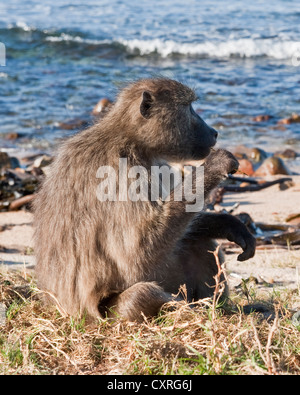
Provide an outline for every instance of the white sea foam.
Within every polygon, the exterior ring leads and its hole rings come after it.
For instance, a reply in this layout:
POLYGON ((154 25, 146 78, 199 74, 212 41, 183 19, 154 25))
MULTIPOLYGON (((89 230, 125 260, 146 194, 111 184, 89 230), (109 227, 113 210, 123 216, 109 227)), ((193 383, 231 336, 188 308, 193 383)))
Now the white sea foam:
POLYGON ((221 58, 227 58, 231 56, 243 57, 248 58, 262 56, 278 59, 287 59, 293 57, 295 53, 300 51, 300 41, 281 41, 274 39, 254 39, 243 39, 231 40, 223 42, 218 42, 208 41, 200 43, 179 43, 172 40, 163 41, 159 39, 147 40, 120 40, 120 42, 128 48, 128 50, 133 52, 137 50, 139 51, 141 55, 145 55, 156 52, 162 56, 165 57, 175 53, 194 56, 203 56, 221 58))
POLYGON ((70 41, 79 42, 83 42, 83 40, 81 37, 77 36, 75 36, 75 37, 68 34, 63 33, 59 36, 50 36, 46 37, 46 41, 55 42, 70 41))
POLYGON ((37 30, 33 27, 28 25, 24 22, 22 21, 17 21, 15 25, 11 25, 10 23, 9 27, 15 27, 15 26, 21 29, 22 29, 27 32, 37 30))
POLYGON ((48 36, 46 40, 52 42, 58 42, 67 41, 97 45, 106 44, 120 44, 124 46, 129 53, 134 53, 138 52, 141 56, 156 53, 162 57, 167 57, 173 54, 219 58, 237 57, 250 58, 264 56, 280 60, 293 58, 300 50, 300 41, 284 40, 276 38, 268 39, 247 38, 224 41, 211 41, 187 43, 181 43, 173 40, 151 39, 134 39, 128 40, 124 39, 106 40, 88 39, 63 33, 59 36, 48 36))
POLYGON ((109 40, 103 40, 91 39, 83 38, 79 36, 73 36, 69 34, 63 33, 59 36, 50 36, 46 37, 46 41, 55 42, 64 42, 62 41, 70 42, 74 42, 90 44, 99 45, 104 44, 108 44, 113 42, 109 40))

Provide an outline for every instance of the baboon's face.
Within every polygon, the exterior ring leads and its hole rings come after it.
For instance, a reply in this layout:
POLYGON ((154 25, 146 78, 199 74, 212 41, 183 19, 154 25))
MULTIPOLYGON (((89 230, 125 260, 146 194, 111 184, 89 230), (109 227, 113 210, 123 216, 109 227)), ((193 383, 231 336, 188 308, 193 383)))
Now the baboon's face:
POLYGON ((186 152, 187 155, 191 154, 191 158, 197 160, 205 158, 209 154, 212 147, 216 144, 218 133, 216 130, 206 124, 206 122, 196 113, 191 105, 189 105, 188 109, 189 113, 186 118, 190 118, 190 125, 189 130, 185 130, 188 142, 186 143, 188 152, 186 152))
MULTIPOLYGON (((154 140, 150 135, 149 139, 157 143, 155 147, 156 152, 160 152, 161 156, 169 160, 198 160, 203 159, 210 153, 211 149, 216 143, 218 134, 216 130, 207 125, 203 119, 194 111, 191 102, 187 102, 180 103, 177 97, 172 97, 172 91, 168 94, 164 92, 163 97, 155 96, 148 92, 143 92, 140 108, 141 115, 146 119, 150 129, 157 135, 154 140)), ((145 143, 148 137, 144 135, 145 143)))

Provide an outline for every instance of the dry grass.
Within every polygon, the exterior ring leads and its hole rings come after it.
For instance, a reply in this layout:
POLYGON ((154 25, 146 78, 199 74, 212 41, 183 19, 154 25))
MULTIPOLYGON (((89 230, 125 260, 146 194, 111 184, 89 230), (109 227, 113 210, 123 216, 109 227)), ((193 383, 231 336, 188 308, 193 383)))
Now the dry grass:
MULTIPOLYGON (((297 290, 279 294, 273 292, 267 301, 273 313, 271 319, 265 319, 261 313, 244 314, 233 302, 218 308, 219 295, 216 291, 214 298, 201 301, 191 308, 186 302, 176 302, 176 310, 167 306, 156 319, 146 320, 142 324, 128 323, 118 320, 103 320, 96 324, 87 323, 84 318, 63 317, 55 307, 43 307, 37 297, 38 293, 33 277, 27 273, 4 272, 0 274, 0 306, 6 306, 6 319, 4 325, 0 326, 0 374, 159 374, 187 374, 300 374, 300 327, 295 327, 291 321, 292 314, 289 310, 289 305, 299 301, 299 295, 297 290)), ((239 296, 239 305, 247 304, 247 299, 239 296)), ((217 287, 221 290, 222 286, 217 276, 217 287)))

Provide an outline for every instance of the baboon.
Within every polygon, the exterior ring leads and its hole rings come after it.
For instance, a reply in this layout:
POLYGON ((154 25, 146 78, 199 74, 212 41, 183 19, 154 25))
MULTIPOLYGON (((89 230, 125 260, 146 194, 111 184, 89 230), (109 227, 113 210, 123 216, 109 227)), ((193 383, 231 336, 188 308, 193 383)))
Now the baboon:
POLYGON ((217 139, 217 132, 205 123, 191 107, 196 98, 194 90, 174 80, 162 78, 150 78, 131 83, 121 91, 113 107, 98 123, 66 140, 61 146, 48 174, 34 201, 36 270, 39 288, 52 297, 66 313, 73 315, 85 313, 97 319, 106 314, 115 314, 132 321, 142 319, 142 313, 146 316, 155 316, 163 304, 171 300, 182 284, 186 286, 188 302, 213 295, 214 276, 217 268, 212 252, 216 246, 214 238, 226 238, 237 243, 244 250, 237 259, 246 260, 253 256, 255 251, 255 239, 238 219, 226 214, 213 214, 202 211, 195 213, 186 211, 186 200, 176 201, 170 196, 169 200, 125 201, 100 201, 95 194, 99 181, 96 177, 99 166, 110 166, 117 169, 119 158, 126 158, 129 166, 142 166, 150 172, 151 166, 161 160, 183 163, 187 161, 206 159, 204 166, 204 197, 230 173, 235 173, 239 164, 231 153, 223 149, 212 151, 217 139))

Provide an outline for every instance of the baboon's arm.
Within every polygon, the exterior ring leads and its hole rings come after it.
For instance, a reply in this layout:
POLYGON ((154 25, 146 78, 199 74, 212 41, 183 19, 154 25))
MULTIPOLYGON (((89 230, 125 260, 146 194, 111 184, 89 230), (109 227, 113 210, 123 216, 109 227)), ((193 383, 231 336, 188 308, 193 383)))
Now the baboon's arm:
MULTIPOLYGON (((253 245, 252 237, 242 223, 237 220, 239 227, 235 230, 234 224, 227 220, 223 224, 219 224, 219 219, 207 221, 200 219, 207 216, 203 213, 199 216, 198 212, 194 212, 187 210, 187 206, 194 202, 186 200, 177 201, 173 198, 176 193, 176 189, 171 192, 169 201, 163 202, 162 209, 160 217, 164 219, 164 225, 159 232, 155 223, 154 225, 155 229, 146 238, 151 238, 151 234, 155 235, 150 242, 149 239, 147 244, 152 246, 152 257, 157 256, 163 251, 169 251, 173 249, 178 240, 185 234, 187 228, 190 228, 191 223, 198 223, 198 216, 199 218, 199 224, 196 228, 202 229, 211 228, 217 228, 224 229, 219 236, 206 234, 213 238, 220 237, 231 238, 244 249, 244 253, 240 255, 239 260, 247 260, 251 255, 253 251, 248 245, 253 245), (239 228, 243 235, 239 237, 239 228)), ((228 174, 236 171, 238 167, 238 161, 230 152, 223 149, 219 149, 214 151, 208 156, 204 165, 204 190, 198 190, 197 173, 193 171, 192 186, 193 193, 203 194, 204 200, 207 198, 211 190, 217 186, 228 174)), ((184 186, 179 184, 178 188, 183 188, 181 195, 185 197, 184 186)))
POLYGON ((244 261, 254 256, 256 243, 255 239, 251 234, 243 223, 237 218, 228 214, 208 213, 200 213, 193 221, 191 228, 185 236, 185 238, 196 239, 201 236, 205 236, 211 238, 227 239, 236 243, 243 249, 243 253, 238 256, 238 261, 244 261))
MULTIPOLYGON (((182 192, 183 200, 177 201, 174 197, 176 194, 176 188, 171 192, 169 200, 161 202, 152 206, 152 217, 150 221, 148 214, 142 231, 140 234, 139 253, 145 255, 141 260, 159 262, 170 254, 179 240, 180 240, 193 223, 198 223, 196 230, 197 232, 203 229, 202 235, 205 234, 205 229, 210 228, 207 236, 212 238, 219 237, 223 237, 234 240, 244 249, 244 253, 240 255, 239 260, 245 260, 254 254, 253 239, 243 224, 237 220, 239 226, 235 230, 235 225, 226 220, 223 224, 219 224, 219 219, 206 221, 204 214, 187 210, 187 206, 194 204, 190 200, 186 199, 184 185, 178 185, 178 188, 183 188, 182 192), (217 237, 214 232, 210 235, 212 228, 224 229, 217 237)), ((228 174, 236 171, 238 167, 238 163, 235 157, 229 152, 223 149, 219 149, 211 153, 208 157, 204 165, 204 190, 197 191, 198 184, 196 179, 197 173, 193 171, 192 184, 193 193, 202 193, 204 198, 207 198, 211 190, 217 186, 228 174)))

